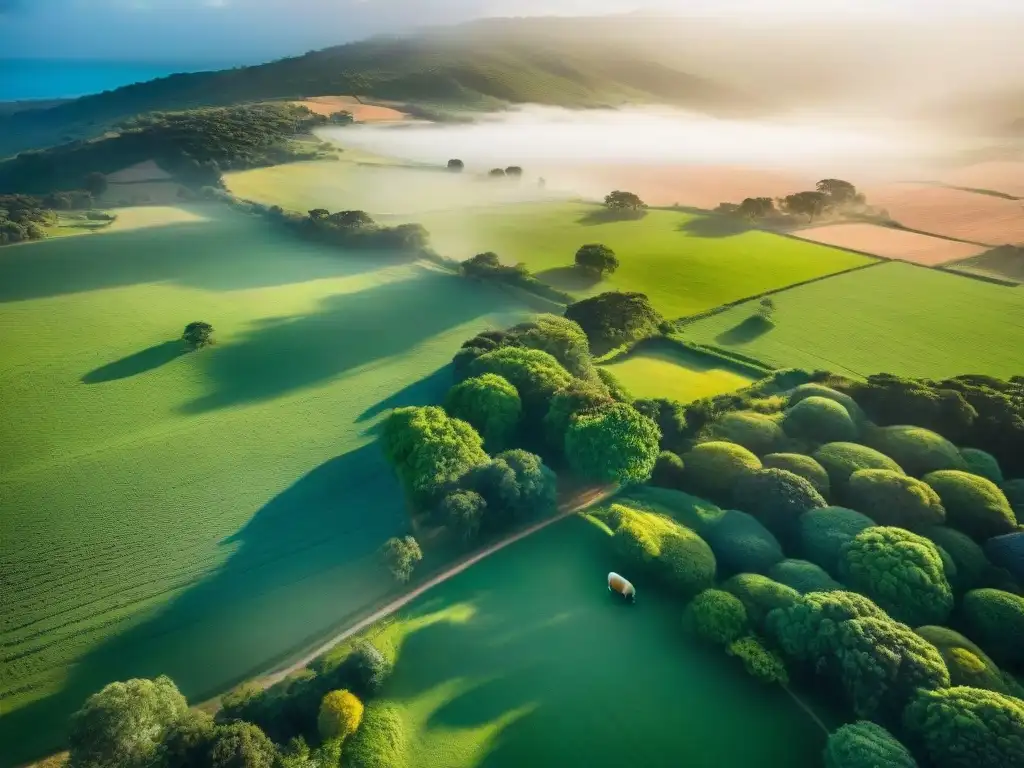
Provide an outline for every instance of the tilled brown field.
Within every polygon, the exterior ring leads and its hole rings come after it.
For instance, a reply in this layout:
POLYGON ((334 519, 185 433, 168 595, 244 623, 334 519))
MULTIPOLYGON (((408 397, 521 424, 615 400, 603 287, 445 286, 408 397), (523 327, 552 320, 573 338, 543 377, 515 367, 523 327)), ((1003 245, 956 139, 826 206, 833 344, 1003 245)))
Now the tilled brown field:
POLYGON ((990 190, 1017 197, 1024 197, 1024 162, 1007 161, 1003 162, 992 161, 979 163, 943 173, 937 178, 942 184, 984 190, 990 190))
POLYGON ((885 258, 898 259, 928 266, 933 266, 975 256, 987 250, 987 246, 970 244, 866 223, 846 223, 804 229, 794 232, 795 236, 806 240, 876 255, 885 258))
POLYGON ((292 103, 306 107, 317 114, 328 115, 344 110, 352 113, 356 121, 363 122, 385 122, 400 121, 406 119, 406 114, 394 108, 360 103, 353 96, 317 96, 292 103))

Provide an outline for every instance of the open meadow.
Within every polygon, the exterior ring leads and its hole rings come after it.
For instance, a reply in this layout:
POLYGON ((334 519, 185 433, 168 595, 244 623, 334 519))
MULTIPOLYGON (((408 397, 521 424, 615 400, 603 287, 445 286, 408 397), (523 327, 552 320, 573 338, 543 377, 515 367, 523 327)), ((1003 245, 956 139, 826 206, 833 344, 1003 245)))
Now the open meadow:
POLYGON ((434 401, 451 383, 447 364, 461 340, 486 327, 504 327, 524 317, 523 309, 503 294, 424 265, 308 245, 262 221, 214 204, 183 208, 126 208, 104 233, 21 245, 0 251, 0 318, 5 342, 0 361, 4 406, 0 429, 0 565, 6 590, 0 609, 0 739, 5 767, 61 743, 69 716, 88 695, 112 680, 169 673, 194 700, 213 694, 315 640, 389 592, 392 582, 373 556, 384 539, 407 528, 406 506, 398 483, 373 440, 376 419, 391 406, 434 401), (179 339, 184 325, 198 319, 214 325, 216 346, 184 354, 179 339))
POLYGON ((938 378, 974 373, 1008 378, 1024 371, 1024 295, 1017 289, 903 263, 887 263, 772 295, 776 307, 773 326, 750 321, 757 304, 747 302, 686 326, 681 334, 685 339, 738 352, 775 366, 823 369, 860 376, 886 372, 907 376, 938 378))
POLYGON ((684 403, 740 389, 754 381, 749 375, 729 367, 727 363, 686 350, 679 346, 665 341, 655 340, 636 347, 626 355, 604 364, 603 368, 611 373, 636 398, 670 398, 684 403))
POLYGON ((680 600, 642 588, 634 606, 608 594, 604 576, 615 561, 605 532, 576 516, 514 544, 424 595, 371 633, 374 644, 396 660, 395 672, 381 696, 399 709, 408 736, 407 768, 481 765, 493 768, 528 766, 692 766, 696 768, 774 768, 814 764, 824 745, 824 734, 780 687, 759 685, 722 652, 700 646, 684 634, 680 600))

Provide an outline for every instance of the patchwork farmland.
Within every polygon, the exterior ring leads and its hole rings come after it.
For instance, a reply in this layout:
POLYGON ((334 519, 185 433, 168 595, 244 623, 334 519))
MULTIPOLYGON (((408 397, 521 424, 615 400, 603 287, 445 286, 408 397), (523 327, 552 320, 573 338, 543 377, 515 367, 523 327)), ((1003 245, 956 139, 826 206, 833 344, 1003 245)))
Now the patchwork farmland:
POLYGON ((870 254, 886 258, 902 260, 926 266, 934 266, 975 256, 987 250, 986 246, 967 243, 866 223, 847 223, 800 229, 793 233, 797 238, 870 254))

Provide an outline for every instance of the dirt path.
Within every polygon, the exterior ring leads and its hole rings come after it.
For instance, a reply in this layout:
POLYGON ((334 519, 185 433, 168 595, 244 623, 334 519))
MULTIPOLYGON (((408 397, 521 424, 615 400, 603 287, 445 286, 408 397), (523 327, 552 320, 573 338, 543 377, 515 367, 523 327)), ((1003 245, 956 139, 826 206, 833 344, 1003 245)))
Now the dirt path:
POLYGON ((252 681, 262 688, 268 688, 302 668, 340 643, 358 634, 382 619, 399 610, 432 588, 442 583, 496 552, 581 510, 605 500, 615 493, 616 487, 602 487, 580 493, 560 506, 558 514, 520 531, 459 562, 353 624, 288 666, 252 681))

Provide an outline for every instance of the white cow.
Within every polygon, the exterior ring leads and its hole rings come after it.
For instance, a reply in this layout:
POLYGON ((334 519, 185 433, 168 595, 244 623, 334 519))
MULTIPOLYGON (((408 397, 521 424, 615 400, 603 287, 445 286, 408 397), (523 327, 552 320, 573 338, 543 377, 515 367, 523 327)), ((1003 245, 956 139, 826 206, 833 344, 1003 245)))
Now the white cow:
POLYGON ((607 579, 609 591, 617 593, 630 602, 635 602, 635 588, 629 581, 620 575, 614 572, 610 572, 607 579))

